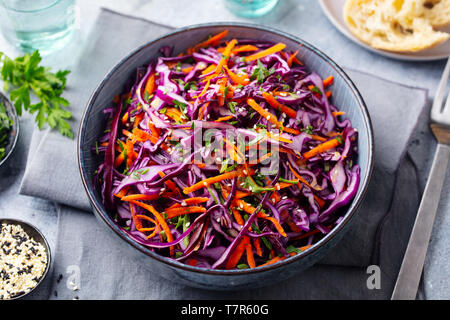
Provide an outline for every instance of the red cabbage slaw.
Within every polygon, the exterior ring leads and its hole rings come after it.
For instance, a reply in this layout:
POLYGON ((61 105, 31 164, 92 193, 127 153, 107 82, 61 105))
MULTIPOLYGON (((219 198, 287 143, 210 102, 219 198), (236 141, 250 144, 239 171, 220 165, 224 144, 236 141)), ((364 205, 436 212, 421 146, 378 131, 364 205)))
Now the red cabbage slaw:
POLYGON ((226 30, 174 57, 171 47, 160 48, 161 56, 146 66, 138 69, 136 79, 130 90, 114 97, 114 106, 104 110, 108 118, 107 130, 92 149, 104 160, 95 173, 95 184, 101 192, 104 204, 121 230, 137 242, 157 253, 189 265, 212 269, 242 269, 259 267, 275 263, 306 250, 326 235, 342 220, 346 207, 356 195, 360 179, 360 168, 357 164, 357 131, 331 101, 332 75, 323 80, 316 72, 309 73, 295 53, 285 50, 286 45, 245 39, 226 39, 226 30))

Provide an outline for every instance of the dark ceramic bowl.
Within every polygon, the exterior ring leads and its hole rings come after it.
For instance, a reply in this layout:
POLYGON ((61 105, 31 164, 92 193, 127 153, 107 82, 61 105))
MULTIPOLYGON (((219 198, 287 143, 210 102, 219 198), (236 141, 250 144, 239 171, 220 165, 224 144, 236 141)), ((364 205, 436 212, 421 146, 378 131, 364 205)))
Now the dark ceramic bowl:
POLYGON ((244 24, 228 23, 218 23, 193 26, 180 29, 157 39, 135 50, 119 62, 105 77, 93 93, 82 118, 78 141, 78 149, 79 165, 83 182, 97 218, 109 229, 119 236, 121 244, 127 245, 132 259, 137 259, 152 272, 179 283, 207 289, 224 290, 246 289, 274 283, 290 277, 311 266, 326 254, 343 236, 364 196, 370 179, 373 163, 373 136, 370 118, 363 99, 354 84, 341 68, 323 53, 304 41, 291 35, 265 27, 244 24), (106 106, 111 105, 114 95, 122 92, 127 81, 134 78, 136 69, 147 64, 158 56, 158 50, 163 46, 173 46, 175 55, 184 51, 189 47, 213 34, 222 32, 225 28, 229 30, 228 38, 246 38, 286 43, 288 50, 294 51, 299 50, 298 57, 311 71, 315 71, 324 78, 330 75, 334 75, 333 102, 342 109, 359 132, 359 154, 358 163, 361 168, 361 181, 356 196, 349 206, 342 221, 326 236, 306 251, 272 265, 252 269, 234 270, 215 270, 195 267, 171 260, 155 253, 134 241, 117 227, 103 206, 100 194, 93 186, 93 174, 102 160, 92 154, 91 148, 102 134, 105 127, 105 116, 102 112, 106 106))
POLYGON ((0 161, 0 168, 4 162, 5 163, 8 158, 12 153, 16 145, 18 139, 19 129, 19 120, 16 111, 14 107, 8 99, 0 92, 0 103, 3 104, 6 108, 7 113, 9 118, 13 120, 12 127, 9 133, 8 143, 5 149, 5 155, 0 161))
POLYGON ((14 219, 8 218, 0 218, 0 227, 3 223, 16 225, 20 225, 23 229, 28 235, 30 237, 43 246, 47 255, 47 263, 46 268, 43 274, 34 288, 28 292, 24 294, 15 296, 7 300, 12 300, 21 299, 29 295, 36 290, 36 289, 44 280, 49 272, 50 267, 52 258, 51 259, 51 254, 50 247, 46 239, 40 231, 34 226, 28 223, 21 220, 14 219))

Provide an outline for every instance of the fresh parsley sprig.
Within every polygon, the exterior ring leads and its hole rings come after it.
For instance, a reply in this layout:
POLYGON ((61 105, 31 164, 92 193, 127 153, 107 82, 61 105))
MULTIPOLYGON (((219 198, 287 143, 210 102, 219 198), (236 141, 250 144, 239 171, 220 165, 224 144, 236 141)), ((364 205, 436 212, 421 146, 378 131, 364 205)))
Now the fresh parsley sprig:
POLYGON ((23 110, 35 115, 35 120, 40 130, 43 129, 47 123, 51 128, 57 128, 62 135, 73 138, 73 133, 67 119, 71 118, 72 113, 63 108, 68 106, 69 102, 61 96, 66 86, 66 76, 71 72, 67 70, 52 73, 49 68, 39 65, 42 59, 37 50, 30 54, 26 54, 13 60, 11 59, 2 52, 0 52, 0 75, 4 83, 4 90, 9 93, 10 99, 13 103, 19 116, 22 115, 23 110), (38 98, 38 102, 32 104, 30 94, 32 93, 38 98))

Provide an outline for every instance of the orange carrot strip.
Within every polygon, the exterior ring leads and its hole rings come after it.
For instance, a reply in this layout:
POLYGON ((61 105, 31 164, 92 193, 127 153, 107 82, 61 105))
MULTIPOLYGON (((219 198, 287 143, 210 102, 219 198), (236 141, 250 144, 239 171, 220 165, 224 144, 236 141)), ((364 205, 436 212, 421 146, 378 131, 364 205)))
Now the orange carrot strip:
POLYGON ((335 116, 340 116, 345 114, 345 112, 343 111, 335 111, 337 112, 332 112, 332 115, 335 116))
MULTIPOLYGON (((267 216, 264 212, 260 211, 257 216, 264 219, 271 221, 274 224, 277 231, 285 237, 287 237, 287 236, 284 230, 280 224, 275 218, 267 216)), ((252 206, 244 201, 237 198, 236 203, 237 205, 246 212, 250 214, 254 214, 252 213, 257 209, 252 206)))
POLYGON ((145 92, 146 92, 150 95, 154 92, 155 88, 155 75, 153 72, 148 79, 145 88, 145 92))
POLYGON ((255 247, 257 255, 261 257, 263 254, 259 238, 255 238, 253 241, 253 243, 255 247))
POLYGON ((330 85, 333 84, 334 80, 334 77, 333 76, 329 76, 329 77, 323 80, 323 84, 325 87, 330 85))
POLYGON ((141 113, 136 116, 135 117, 134 123, 133 124, 133 128, 137 127, 141 122, 144 117, 145 114, 143 113, 141 113))
POLYGON ((332 96, 332 92, 331 91, 327 91, 326 93, 326 97, 329 98, 332 96))
POLYGON ((129 191, 129 187, 123 187, 125 188, 121 189, 119 193, 113 195, 119 198, 121 198, 125 196, 128 192, 129 191))
MULTIPOLYGON (((193 198, 188 198, 183 200, 183 202, 187 205, 193 205, 203 203, 208 201, 210 199, 206 197, 191 197, 193 198)), ((169 209, 174 208, 178 208, 183 206, 179 203, 177 203, 167 208, 169 209)))
POLYGON ((243 174, 242 170, 236 170, 213 177, 205 179, 191 186, 187 187, 183 190, 183 193, 188 194, 195 191, 203 188, 215 183, 228 179, 232 179, 239 176, 242 176, 243 174))
POLYGON ((287 62, 289 66, 290 67, 291 67, 296 58, 297 53, 298 55, 298 50, 290 56, 287 61, 287 62))
POLYGON ((227 72, 234 84, 247 85, 250 81, 249 77, 245 74, 241 76, 238 75, 233 72, 226 66, 224 66, 224 68, 227 72))
POLYGON ((338 146, 342 143, 342 138, 343 137, 339 136, 323 143, 308 151, 303 154, 304 159, 309 159, 313 157, 330 149, 334 148, 338 146))
POLYGON ((285 257, 280 257, 278 256, 274 258, 259 266, 259 267, 264 266, 270 265, 275 263, 277 262, 285 259, 285 257))
POLYGON ((279 43, 269 48, 258 52, 252 55, 245 57, 245 61, 247 62, 262 58, 266 56, 283 50, 286 46, 286 45, 282 43, 279 43))
POLYGON ((122 124, 125 124, 127 122, 129 114, 128 113, 127 111, 122 118, 122 124))
POLYGON ((300 176, 300 174, 296 172, 290 164, 291 163, 287 163, 289 168, 296 178, 301 182, 307 186, 311 188, 311 186, 304 178, 300 176))
POLYGON ((327 139, 317 135, 311 135, 311 137, 315 140, 321 141, 323 142, 327 141, 327 139))
POLYGON ((178 207, 164 210, 167 215, 167 218, 172 219, 170 218, 176 217, 182 215, 193 213, 203 213, 207 211, 206 208, 198 206, 192 206, 188 207, 178 207))
POLYGON ((124 196, 120 199, 123 201, 140 200, 154 200, 160 197, 159 195, 152 195, 138 194, 135 194, 131 195, 124 196))
POLYGON ((151 222, 155 224, 155 225, 157 224, 155 220, 150 217, 149 217, 145 215, 136 215, 136 218, 143 219, 151 222))
POLYGON ((138 217, 137 219, 135 212, 134 207, 130 202, 129 206, 130 204, 130 210, 134 224, 136 225, 136 227, 138 230, 142 228, 142 224, 140 220, 138 220, 138 217))
POLYGON ((239 225, 244 225, 244 221, 242 217, 239 212, 235 209, 232 209, 233 215, 236 221, 239 225))
POLYGON ((226 269, 231 269, 235 267, 241 258, 246 248, 247 241, 246 243, 245 238, 243 238, 237 246, 234 251, 231 255, 227 262, 225 266, 226 269))
POLYGON ((243 46, 239 46, 234 49, 233 48, 232 54, 240 53, 241 52, 245 52, 258 51, 258 47, 251 45, 241 45, 243 46))
POLYGON ((182 72, 187 73, 188 73, 193 70, 194 66, 190 66, 190 67, 183 68, 182 71, 182 72))
POLYGON ((212 72, 216 69, 217 65, 213 64, 210 65, 205 69, 202 71, 202 75, 208 74, 212 72))
POLYGON ((228 115, 230 116, 221 117, 215 120, 215 122, 221 122, 229 120, 234 118, 234 116, 232 115, 228 115))
POLYGON ((264 212, 260 211, 257 216, 267 220, 271 221, 274 225, 277 230, 282 236, 287 237, 287 235, 278 220, 272 217, 267 216, 264 212))
POLYGON ((276 110, 279 110, 284 113, 291 118, 296 118, 297 112, 289 107, 282 104, 277 101, 270 93, 264 92, 262 94, 263 96, 269 104, 270 105, 276 110))
MULTIPOLYGON (((159 224, 163 229, 167 237, 167 242, 172 242, 173 240, 173 236, 165 220, 159 212, 155 210, 153 206, 144 203, 139 201, 131 200, 130 202, 139 206, 151 212, 156 218, 159 224)), ((174 249, 172 245, 170 248, 170 253, 172 257, 174 249)))
POLYGON ((198 51, 198 49, 212 45, 218 44, 221 39, 225 37, 228 33, 228 30, 224 30, 224 31, 218 34, 211 37, 207 40, 200 43, 196 45, 192 48, 189 48, 187 51, 188 54, 192 54, 194 52, 198 51))
POLYGON ((247 261, 250 268, 255 268, 256 266, 255 260, 254 259, 252 247, 249 237, 246 236, 245 238, 246 244, 246 251, 247 261))
POLYGON ((280 128, 283 128, 283 124, 279 123, 275 116, 266 110, 261 107, 254 99, 250 98, 248 100, 247 98, 247 103, 256 111, 263 117, 275 125, 280 128))
POLYGON ((237 41, 236 39, 232 39, 227 45, 222 55, 222 57, 216 69, 215 74, 219 74, 222 70, 222 67, 227 64, 227 63, 232 51, 237 43, 237 41))

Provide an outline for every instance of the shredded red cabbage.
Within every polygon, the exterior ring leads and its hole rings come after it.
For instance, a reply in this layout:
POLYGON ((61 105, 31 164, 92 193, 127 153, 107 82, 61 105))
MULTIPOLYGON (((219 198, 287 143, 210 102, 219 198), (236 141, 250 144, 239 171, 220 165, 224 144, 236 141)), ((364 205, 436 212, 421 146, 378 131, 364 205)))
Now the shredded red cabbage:
POLYGON ((316 73, 309 73, 293 52, 287 51, 284 45, 241 39, 224 40, 227 30, 174 57, 170 47, 160 48, 161 57, 137 71, 137 78, 130 90, 115 97, 114 106, 104 110, 109 117, 106 132, 93 149, 104 161, 97 171, 95 182, 101 191, 105 207, 110 211, 117 225, 139 243, 164 256, 195 266, 215 269, 253 268, 278 262, 307 249, 323 237, 341 221, 346 207, 354 197, 359 187, 360 169, 357 163, 357 131, 332 102, 331 93, 333 77, 322 78, 316 73))

